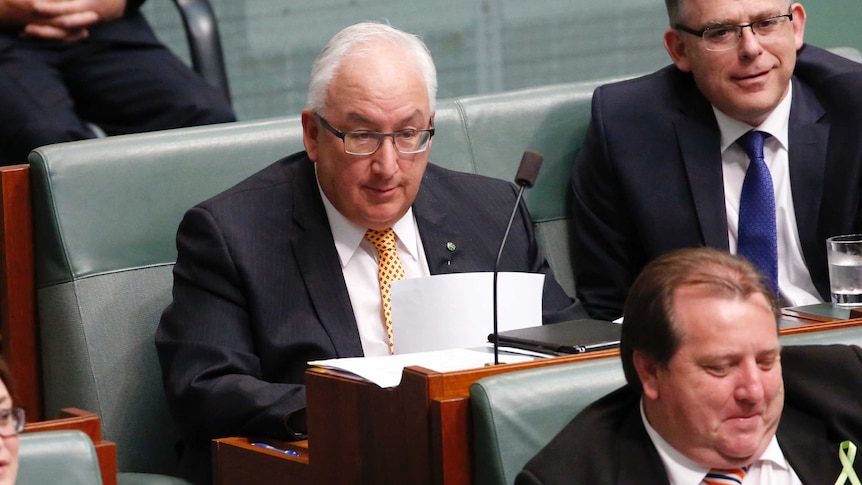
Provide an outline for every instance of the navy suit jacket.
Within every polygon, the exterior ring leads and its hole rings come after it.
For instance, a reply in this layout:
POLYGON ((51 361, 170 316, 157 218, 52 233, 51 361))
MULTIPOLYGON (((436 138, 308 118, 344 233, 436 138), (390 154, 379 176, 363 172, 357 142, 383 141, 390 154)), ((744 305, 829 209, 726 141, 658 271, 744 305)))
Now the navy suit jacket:
MULTIPOLYGON (((776 435, 783 453, 803 483, 815 485, 834 483, 842 469, 838 456, 839 443, 849 439, 857 445, 862 444, 862 395, 858 392, 862 384, 862 349, 855 346, 832 345, 828 346, 788 346, 783 349, 781 359, 785 390, 785 405, 776 435)), ((669 484, 662 461, 643 425, 639 409, 640 391, 624 386, 592 404, 578 415, 541 451, 529 462, 515 480, 516 485, 587 484, 621 485, 642 484, 669 484)))
MULTIPOLYGON (((363 355, 353 311, 311 162, 303 151, 279 161, 227 191, 189 210, 177 234, 178 257, 174 270, 173 301, 162 316, 156 339, 168 400, 187 441, 207 442, 212 437, 259 434, 290 438, 286 417, 305 407, 304 374, 310 360, 363 355)), ((447 170, 429 163, 413 207, 431 274, 493 270, 500 241, 517 196, 514 185, 505 181, 447 170), (452 253, 445 245, 451 240, 458 248, 452 253)), ((506 246, 499 270, 546 273, 543 307, 546 322, 587 316, 557 284, 537 244, 527 210, 522 203, 506 246)))
MULTIPOLYGON (((720 133, 710 104, 701 94, 690 75, 670 66, 647 76, 599 87, 592 98, 592 117, 584 147, 576 159, 571 176, 574 235, 574 265, 578 298, 593 317, 605 319, 619 318, 630 284, 650 260, 678 248, 706 246, 729 249, 720 150, 720 133)), ((792 194, 803 257, 816 287, 824 301, 829 299, 825 239, 830 236, 862 231, 862 91, 862 66, 813 46, 804 46, 799 52, 794 76, 789 131, 789 159, 792 194)))

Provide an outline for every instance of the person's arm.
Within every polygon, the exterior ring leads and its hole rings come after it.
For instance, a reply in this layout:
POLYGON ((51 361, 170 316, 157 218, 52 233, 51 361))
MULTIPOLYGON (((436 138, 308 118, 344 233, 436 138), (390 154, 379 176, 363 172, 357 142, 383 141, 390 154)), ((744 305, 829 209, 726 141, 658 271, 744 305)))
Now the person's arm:
MULTIPOLYGON (((187 439, 196 440, 235 435, 267 435, 285 439, 294 438, 292 431, 305 432, 304 428, 290 430, 287 419, 305 408, 305 389, 303 385, 269 382, 263 377, 266 370, 256 351, 252 319, 248 309, 248 294, 232 255, 213 216, 204 209, 194 208, 187 213, 179 228, 177 239, 178 257, 174 270, 173 301, 163 314, 155 339, 162 370, 166 394, 177 424, 181 426, 187 439)), ((303 361, 294 374, 301 374, 305 369, 303 361)))
POLYGON ((602 106, 602 88, 598 88, 594 94, 592 101, 592 116, 583 148, 574 163, 571 176, 573 231, 573 260, 577 295, 592 318, 613 320, 621 316, 624 302, 629 287, 639 271, 643 257, 642 251, 637 247, 634 222, 625 206, 626 196, 621 189, 611 160, 609 144, 615 142, 606 137, 602 106))

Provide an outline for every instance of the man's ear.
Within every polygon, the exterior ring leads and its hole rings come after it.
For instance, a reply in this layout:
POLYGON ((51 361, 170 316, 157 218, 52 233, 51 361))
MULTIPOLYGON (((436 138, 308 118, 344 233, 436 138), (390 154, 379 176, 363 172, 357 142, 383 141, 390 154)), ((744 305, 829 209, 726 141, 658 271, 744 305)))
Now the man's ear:
POLYGON ((806 13, 803 7, 800 3, 794 3, 791 7, 791 13, 793 14, 792 23, 795 44, 797 51, 802 47, 804 40, 804 31, 806 20, 806 13))
POLYGON ((634 351, 633 356, 633 363, 641 383, 644 397, 653 400, 657 400, 659 396, 658 374, 659 366, 653 358, 639 351, 634 351))
POLYGON ((319 138, 321 135, 315 115, 309 109, 304 109, 301 114, 301 120, 303 131, 303 142, 307 153, 310 160, 315 161, 317 160, 317 156, 319 143, 319 138))
POLYGON ((684 72, 690 72, 691 69, 687 51, 687 46, 682 37, 683 34, 679 31, 671 28, 665 31, 664 38, 664 46, 677 68, 684 72))

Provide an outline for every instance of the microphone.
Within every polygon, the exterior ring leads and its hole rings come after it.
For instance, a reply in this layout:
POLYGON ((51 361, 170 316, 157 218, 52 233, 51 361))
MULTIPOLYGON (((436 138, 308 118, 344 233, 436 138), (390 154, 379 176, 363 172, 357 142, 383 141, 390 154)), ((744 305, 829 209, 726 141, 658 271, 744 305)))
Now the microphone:
POLYGON ((498 281, 499 266, 502 255, 514 218, 517 213, 521 199, 525 189, 533 187, 543 160, 542 156, 536 152, 528 150, 524 152, 517 172, 514 180, 519 187, 516 200, 498 251, 494 267, 493 278, 493 291, 492 295, 493 309, 493 332, 494 354, 494 364, 499 365, 498 313, 498 281))

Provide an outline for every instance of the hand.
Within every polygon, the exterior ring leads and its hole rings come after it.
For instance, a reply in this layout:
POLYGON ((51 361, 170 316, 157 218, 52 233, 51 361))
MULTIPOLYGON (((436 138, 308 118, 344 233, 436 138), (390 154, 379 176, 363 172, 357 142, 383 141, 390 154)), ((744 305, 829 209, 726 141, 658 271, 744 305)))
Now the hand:
POLYGON ((61 40, 69 42, 80 40, 88 36, 90 27, 101 22, 111 21, 121 17, 125 8, 125 0, 33 0, 33 10, 37 18, 26 24, 22 32, 23 37, 32 37, 61 40))

